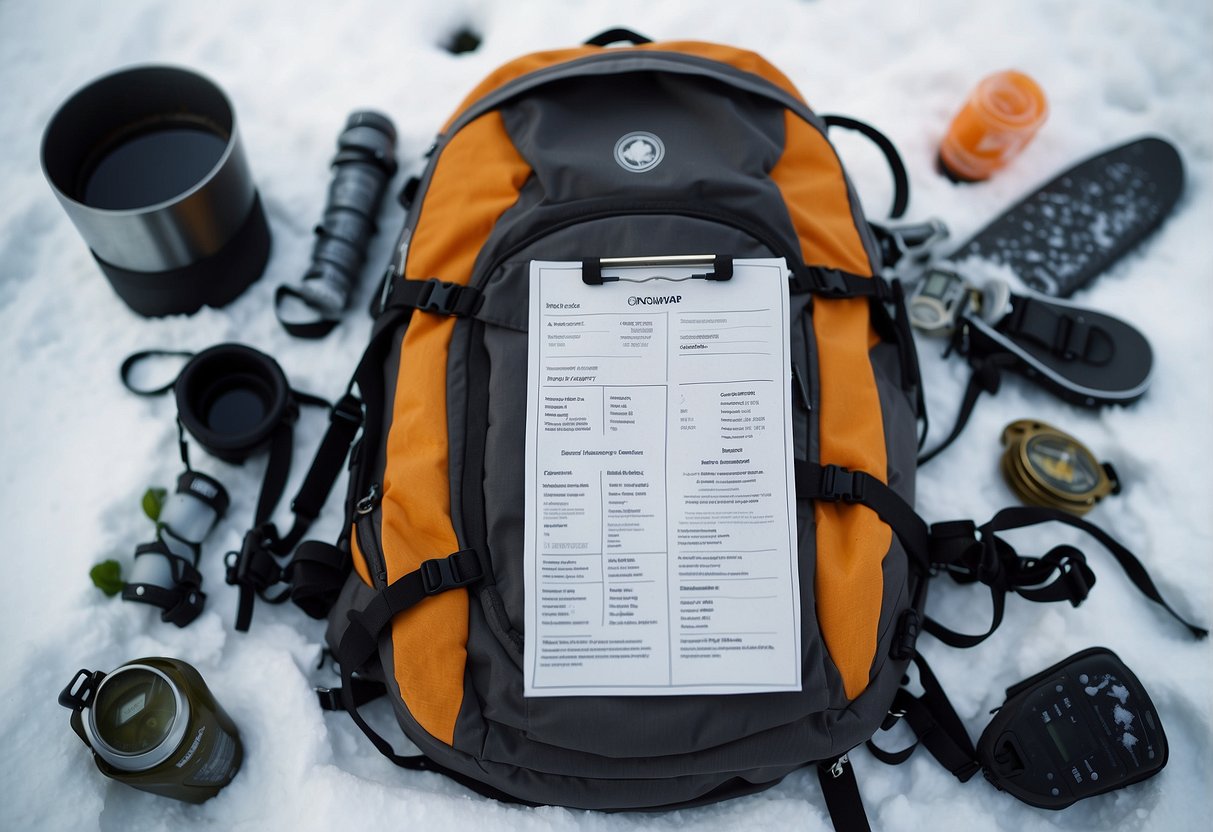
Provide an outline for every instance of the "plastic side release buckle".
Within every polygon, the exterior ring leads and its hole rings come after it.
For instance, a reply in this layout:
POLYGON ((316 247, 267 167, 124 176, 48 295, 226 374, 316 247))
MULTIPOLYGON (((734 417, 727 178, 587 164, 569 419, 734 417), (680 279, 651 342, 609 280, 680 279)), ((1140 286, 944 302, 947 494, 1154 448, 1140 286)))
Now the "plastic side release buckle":
POLYGON ((259 591, 267 588, 281 580, 281 571, 269 548, 275 536, 271 531, 264 527, 257 527, 246 533, 239 553, 228 553, 226 581, 229 585, 246 586, 259 591))
POLYGON ((433 559, 422 562, 419 568, 423 589, 426 595, 433 595, 451 589, 468 585, 480 579, 483 575, 476 552, 469 549, 459 551, 444 558, 433 559))
POLYGON ((840 271, 818 267, 808 267, 803 273, 803 284, 810 291, 815 294, 826 297, 846 297, 850 293, 848 284, 840 271))
POLYGON ((428 289, 423 289, 416 306, 418 310, 449 315, 454 305, 458 290, 462 288, 459 284, 447 283, 434 278, 430 278, 423 282, 428 289))
POLYGON ((825 465, 822 469, 818 499, 830 502, 837 502, 841 501, 849 503, 862 501, 864 493, 863 483, 867 475, 862 472, 854 472, 835 465, 825 465))

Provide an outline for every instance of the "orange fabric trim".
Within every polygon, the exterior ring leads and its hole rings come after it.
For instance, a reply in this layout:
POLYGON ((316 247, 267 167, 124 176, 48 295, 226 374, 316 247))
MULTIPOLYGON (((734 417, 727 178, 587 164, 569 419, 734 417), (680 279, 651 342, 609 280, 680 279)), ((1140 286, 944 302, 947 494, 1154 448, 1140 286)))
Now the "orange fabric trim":
MULTIPOLYGON (((404 337, 393 417, 387 441, 387 463, 383 483, 382 541, 389 583, 416 569, 422 561, 448 555, 459 548, 450 517, 446 398, 448 348, 455 319, 415 312, 404 337)), ((510 142, 499 114, 489 113, 466 126, 446 147, 437 164, 410 245, 406 274, 463 284, 469 281, 475 259, 500 215, 514 203, 531 170, 510 142)), ((453 590, 434 596, 397 617, 392 624, 395 676, 410 714, 434 737, 450 745, 463 696, 468 614, 467 590, 453 590)))
MULTIPOLYGON (((817 502, 815 510, 818 527, 816 589, 818 618, 826 645, 841 674, 848 698, 854 699, 866 689, 876 651, 879 619, 883 598, 883 560, 891 545, 892 531, 874 512, 863 506, 817 502)), ((859 298, 814 303, 813 321, 819 349, 820 404, 819 413, 820 456, 822 464, 834 464, 868 472, 887 483, 887 462, 882 415, 873 371, 867 352, 867 333, 870 328, 868 301, 859 298)))
POLYGON ((367 586, 373 586, 366 560, 357 542, 357 535, 356 530, 351 532, 351 551, 353 567, 355 571, 367 586))
MULTIPOLYGON (((883 596, 882 562, 891 542, 892 530, 865 506, 818 503, 815 509, 818 553, 815 591, 819 623, 826 646, 842 677, 846 693, 852 700, 866 689, 876 650, 877 632, 883 596)), ((887 462, 880 402, 868 352, 873 336, 866 299, 829 300, 818 298, 814 305, 813 320, 818 344, 820 389, 819 425, 821 463, 863 470, 887 482, 887 462)), ((784 196, 807 263, 869 276, 873 270, 852 218, 849 197, 839 161, 823 135, 790 111, 786 118, 786 151, 770 174, 784 196)))
POLYGON ((831 145, 817 129, 788 110, 785 115, 785 152, 771 172, 771 177, 779 187, 788 207, 793 225, 801 241, 802 255, 805 263, 844 270, 858 275, 871 275, 872 268, 852 217, 851 206, 840 163, 831 145))
MULTIPOLYGON (((738 69, 760 76, 788 92, 799 100, 803 100, 791 81, 782 73, 763 58, 755 53, 723 45, 694 41, 670 41, 623 48, 610 47, 617 51, 632 49, 647 51, 669 51, 698 56, 728 64, 738 69)), ((594 46, 582 46, 572 48, 528 54, 505 64, 485 78, 463 101, 442 129, 445 134, 457 117, 471 105, 492 91, 522 76, 541 69, 603 52, 603 48, 594 46)))

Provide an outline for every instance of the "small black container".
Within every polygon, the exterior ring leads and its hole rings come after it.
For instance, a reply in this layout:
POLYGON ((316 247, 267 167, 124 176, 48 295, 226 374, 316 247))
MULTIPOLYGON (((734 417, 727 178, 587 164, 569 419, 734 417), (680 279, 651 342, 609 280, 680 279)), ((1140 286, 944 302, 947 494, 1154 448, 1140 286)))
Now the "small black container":
POLYGON ((271 357, 245 345, 225 343, 207 349, 193 357, 183 369, 174 386, 179 418, 187 431, 211 454, 231 462, 240 462, 270 438, 281 425, 292 422, 297 414, 297 405, 282 369, 271 357))
POLYGON ((44 133, 41 151, 43 170, 54 191, 122 301, 143 316, 193 313, 204 305, 219 307, 236 298, 264 269, 271 245, 268 225, 244 155, 232 105, 218 85, 189 70, 165 66, 146 66, 123 70, 94 81, 70 97, 53 116, 44 133))

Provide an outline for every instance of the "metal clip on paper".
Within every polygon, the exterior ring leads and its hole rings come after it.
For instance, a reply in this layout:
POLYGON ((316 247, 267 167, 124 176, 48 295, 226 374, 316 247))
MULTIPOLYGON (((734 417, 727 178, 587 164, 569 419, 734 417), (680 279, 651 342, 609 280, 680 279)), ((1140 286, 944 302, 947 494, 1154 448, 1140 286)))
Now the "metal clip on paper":
POLYGON ((712 281, 726 281, 733 277, 733 257, 707 254, 703 255, 682 255, 647 257, 589 258, 582 259, 582 279, 586 285, 600 285, 604 283, 620 281, 637 283, 659 280, 678 282, 694 279, 702 279, 712 281), (629 278, 616 275, 603 275, 603 269, 645 268, 685 267, 710 267, 711 271, 704 273, 695 273, 681 277, 667 277, 656 275, 640 278, 629 278))

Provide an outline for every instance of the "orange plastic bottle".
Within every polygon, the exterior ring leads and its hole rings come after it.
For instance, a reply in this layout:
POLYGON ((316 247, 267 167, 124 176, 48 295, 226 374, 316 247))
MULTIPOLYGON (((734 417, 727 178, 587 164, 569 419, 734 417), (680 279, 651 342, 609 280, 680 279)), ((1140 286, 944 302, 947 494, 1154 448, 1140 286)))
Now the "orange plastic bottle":
POLYGON ((980 181, 1004 167, 1029 143, 1047 117, 1047 103, 1044 93, 1032 78, 1016 70, 1005 70, 986 77, 979 83, 952 122, 940 146, 939 159, 945 174, 959 181, 980 181))

